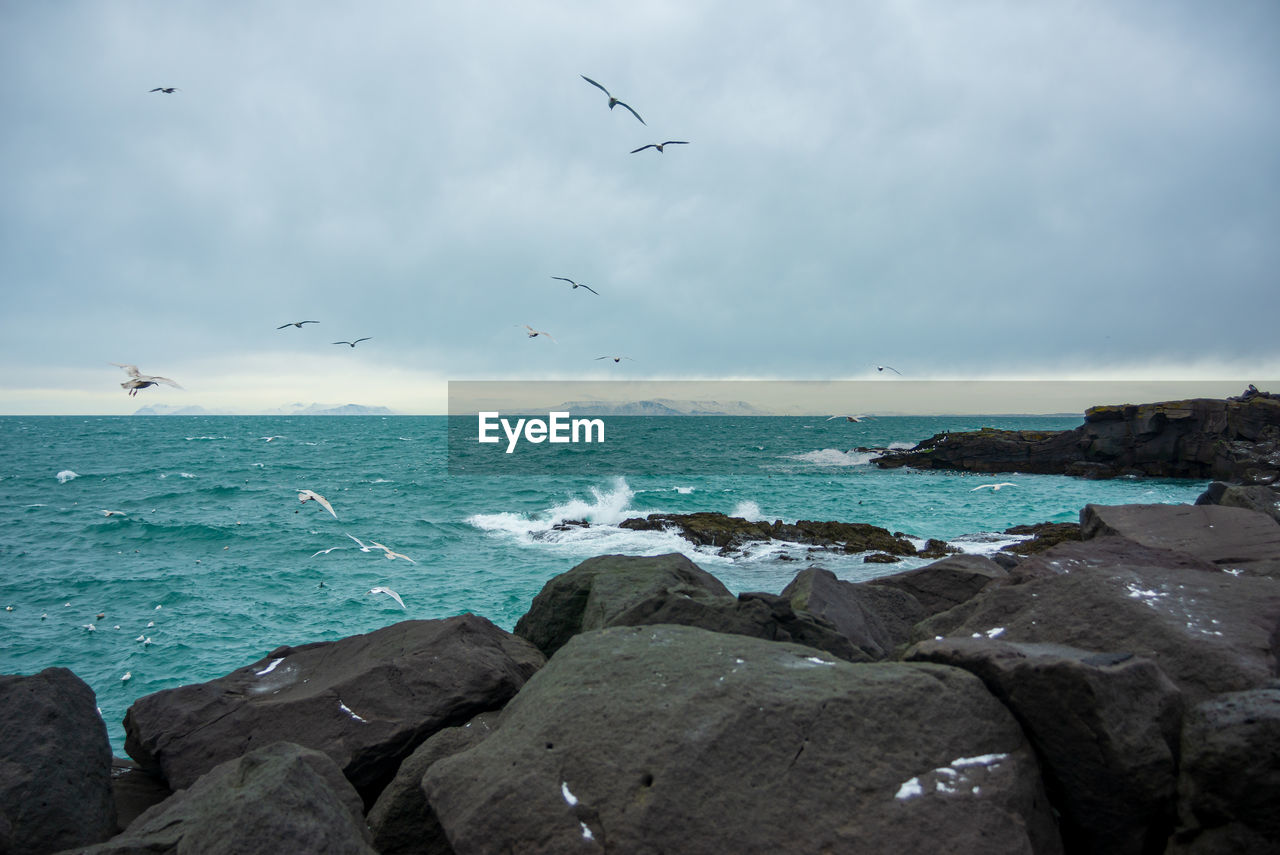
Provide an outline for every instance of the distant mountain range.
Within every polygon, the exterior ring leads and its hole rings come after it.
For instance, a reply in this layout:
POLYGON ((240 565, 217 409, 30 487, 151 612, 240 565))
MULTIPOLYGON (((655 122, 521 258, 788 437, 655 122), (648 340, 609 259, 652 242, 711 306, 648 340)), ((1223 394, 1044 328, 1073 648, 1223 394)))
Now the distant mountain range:
POLYGON ((771 414, 743 401, 728 402, 666 399, 666 397, 639 401, 618 403, 601 401, 581 401, 565 402, 555 407, 553 411, 566 411, 575 416, 621 416, 625 415, 656 416, 766 416, 771 414))
POLYGON ((236 412, 224 410, 210 410, 200 406, 176 406, 161 404, 144 406, 132 414, 142 416, 194 416, 239 415, 301 416, 390 415, 398 415, 397 411, 381 406, 370 406, 354 404, 337 405, 313 403, 309 404, 295 403, 284 407, 253 413, 236 412))

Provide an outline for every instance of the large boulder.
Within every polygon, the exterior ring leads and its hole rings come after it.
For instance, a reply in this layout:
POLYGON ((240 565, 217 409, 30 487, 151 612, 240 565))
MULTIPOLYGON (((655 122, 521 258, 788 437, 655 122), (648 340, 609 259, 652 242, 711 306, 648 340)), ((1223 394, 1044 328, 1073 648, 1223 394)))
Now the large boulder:
POLYGON ((914 631, 915 640, 986 636, 1008 641, 1062 644, 1088 650, 1129 653, 1153 660, 1184 694, 1187 703, 1194 704, 1213 695, 1262 686, 1276 671, 1276 639, 1280 637, 1280 590, 1273 579, 1232 575, 1190 555, 1145 547, 1124 538, 1108 537, 1080 543, 1065 543, 1025 561, 1006 584, 991 585, 969 601, 920 623, 914 631))
POLYGON ((216 766, 185 790, 143 813, 124 833, 103 844, 76 850, 79 855, 149 855, 196 852, 206 855, 280 855, 284 853, 310 853, 314 855, 377 855, 363 817, 361 799, 328 755, 287 742, 277 742, 216 766))
POLYGON ((885 852, 1061 852, 1033 753, 1014 718, 973 676, 959 669, 929 664, 851 664, 805 647, 677 626, 612 627, 571 638, 503 711, 497 729, 475 747, 432 763, 423 779, 423 789, 455 853, 564 853, 590 846, 618 852, 744 853, 885 852))
POLYGON ((830 570, 814 567, 801 571, 781 592, 796 608, 828 622, 870 658, 878 660, 891 656, 897 648, 909 640, 912 627, 926 616, 925 610, 911 594, 892 586, 849 582, 838 579, 830 570))
POLYGON ((1180 792, 1183 825, 1170 851, 1203 855, 1241 855, 1245 853, 1273 853, 1280 849, 1280 736, 1280 683, 1272 683, 1269 687, 1219 696, 1201 703, 1187 715, 1182 736, 1182 769, 1180 792))
POLYGON ((1007 578, 1009 572, 990 559, 979 555, 954 555, 915 569, 875 579, 874 585, 894 588, 911 595, 922 607, 926 616, 937 614, 969 600, 993 582, 1007 578))
POLYGON ((778 641, 792 641, 828 651, 850 661, 871 659, 826 621, 794 608, 786 597, 764 593, 744 593, 736 599, 721 582, 682 555, 676 553, 658 556, 605 555, 590 559, 549 581, 535 598, 530 609, 517 623, 514 631, 550 656, 576 633, 613 626, 675 624, 778 641))
POLYGON ((1081 512, 1081 528, 1083 540, 1106 536, 1122 536, 1145 546, 1187 553, 1208 561, 1221 568, 1253 575, 1272 575, 1280 577, 1280 523, 1268 515, 1244 508, 1215 505, 1180 505, 1160 504, 1108 506, 1089 504, 1081 512))
POLYGON ((1055 645, 1010 643, 984 638, 921 642, 906 653, 905 660, 935 662, 963 668, 981 678, 988 689, 1012 711, 1035 748, 1042 765, 1048 795, 1060 814, 1063 840, 1068 851, 1116 855, 1161 851, 1174 825, 1177 774, 1176 757, 1182 708, 1180 692, 1152 661, 1126 654, 1106 654, 1055 645))
POLYGON ((380 855, 454 855, 421 786, 424 774, 436 761, 472 747, 491 735, 498 719, 498 713, 483 713, 461 726, 445 728, 434 734, 401 764, 394 779, 384 790, 368 813, 367 820, 373 835, 373 842, 380 855))
POLYGON ((272 742, 291 741, 323 751, 336 761, 369 805, 394 774, 400 762, 437 729, 462 723, 480 712, 501 708, 545 661, 543 655, 522 639, 505 632, 481 617, 465 615, 444 620, 407 621, 341 640, 278 648, 256 663, 209 682, 166 690, 138 699, 125 714, 126 751, 145 768, 159 772, 173 789, 185 788, 214 766, 272 742))
POLYGON ((87 684, 66 668, 49 668, 32 676, 0 675, 0 853, 43 853, 104 841, 118 831, 111 782, 112 755, 106 726, 97 710, 95 694, 87 684))

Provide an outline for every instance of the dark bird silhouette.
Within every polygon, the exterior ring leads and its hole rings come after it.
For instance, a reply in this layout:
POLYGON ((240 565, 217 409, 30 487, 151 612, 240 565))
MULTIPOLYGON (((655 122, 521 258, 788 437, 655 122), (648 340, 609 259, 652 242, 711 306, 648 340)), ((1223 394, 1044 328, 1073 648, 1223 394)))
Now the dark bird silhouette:
POLYGON ((891 366, 883 365, 877 365, 877 371, 882 372, 887 369, 901 376, 901 372, 891 366))
POLYGON ((631 106, 611 95, 605 87, 584 75, 579 75, 587 82, 603 91, 608 96, 609 100, 608 106, 612 110, 615 106, 620 105, 624 107, 630 112, 643 124, 646 124, 640 116, 631 106))
POLYGON ((160 92, 166 94, 172 94, 180 89, 176 87, 157 87, 149 91, 153 93, 156 92, 160 92))
POLYGON ((598 292, 597 292, 589 286, 564 277, 552 276, 551 278, 563 281, 570 283, 573 289, 583 288, 598 296, 598 292))
POLYGON ((301 328, 302 324, 316 323, 320 322, 313 320, 302 320, 304 321, 290 322, 280 326, 276 329, 283 329, 290 326, 301 328))
POLYGON ((598 357, 592 361, 597 361, 606 359, 610 359, 616 363, 619 363, 621 360, 626 359, 631 361, 635 361, 631 357, 627 356, 609 356, 604 356, 598 357))
POLYGON ((645 145, 630 152, 634 154, 649 148, 655 148, 659 153, 663 152, 664 146, 675 144, 687 144, 689 143, 686 141, 669 140, 662 143, 645 145))
POLYGON ((364 338, 359 338, 354 341, 342 341, 334 342, 331 344, 340 345, 347 345, 353 348, 359 343, 371 339, 371 337, 362 337, 364 338))

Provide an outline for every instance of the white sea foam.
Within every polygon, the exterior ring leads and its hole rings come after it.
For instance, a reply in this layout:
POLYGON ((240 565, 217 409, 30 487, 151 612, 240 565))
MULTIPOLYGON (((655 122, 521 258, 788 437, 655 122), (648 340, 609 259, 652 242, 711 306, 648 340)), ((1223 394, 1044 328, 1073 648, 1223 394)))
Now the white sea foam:
POLYGON ((78 474, 71 470, 67 469, 68 470, 63 470, 57 473, 56 477, 59 483, 65 483, 78 477, 78 474))
POLYGON ((736 517, 751 521, 760 521, 765 519, 760 507, 755 501, 745 500, 736 504, 733 509, 729 514, 730 517, 736 517))
POLYGON ((862 452, 854 450, 842 451, 832 448, 823 449, 785 456, 786 459, 824 467, 836 467, 863 466, 867 465, 879 455, 874 452, 862 452))

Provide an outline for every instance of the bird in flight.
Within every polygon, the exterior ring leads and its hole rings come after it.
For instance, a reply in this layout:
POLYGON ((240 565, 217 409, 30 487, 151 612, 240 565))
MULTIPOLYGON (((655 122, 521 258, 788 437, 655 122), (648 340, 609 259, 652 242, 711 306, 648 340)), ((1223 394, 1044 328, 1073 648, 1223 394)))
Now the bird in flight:
POLYGON ((631 361, 635 361, 634 359, 628 356, 607 356, 596 357, 593 361, 597 361, 606 359, 610 359, 616 363, 619 363, 621 360, 626 359, 631 361))
POLYGON ((876 367, 878 372, 882 372, 886 370, 886 369, 892 371, 892 372, 901 376, 901 372, 891 366, 885 365, 877 365, 876 367))
POLYGON ((166 94, 172 94, 175 92, 180 90, 176 87, 157 87, 149 91, 152 93, 156 92, 160 92, 166 94))
POLYGON ((624 107, 630 112, 643 124, 646 124, 640 116, 631 106, 611 95, 605 87, 584 75, 579 75, 587 82, 603 91, 609 97, 609 102, 608 106, 612 110, 615 106, 620 105, 624 107))
POLYGON ((130 396, 136 396, 138 390, 163 383, 179 389, 183 388, 176 382, 168 378, 157 376, 141 374, 136 366, 131 364, 110 363, 125 370, 131 379, 121 384, 122 388, 125 388, 130 396))
POLYGON ((377 586, 370 589, 368 593, 373 594, 386 594, 393 598, 398 603, 402 609, 406 609, 402 599, 396 592, 389 588, 384 586, 377 586))
POLYGON ((971 489, 971 491, 977 491, 988 487, 994 491, 998 491, 1003 487, 1013 487, 1018 486, 1014 483, 1010 482, 1000 482, 1002 483, 988 484, 983 484, 971 489))
POLYGON ((551 278, 563 281, 570 283, 572 289, 583 288, 598 296, 598 293, 591 287, 568 278, 564 277, 552 276, 551 278))
POLYGON ((308 489, 304 489, 299 491, 298 497, 300 502, 315 501, 323 507, 336 519, 336 514, 328 500, 319 494, 308 489))
POLYGON ((277 327, 277 329, 283 329, 290 326, 301 328, 305 324, 309 324, 319 323, 318 321, 312 320, 302 320, 304 321, 290 322, 277 327))
POLYGON ((408 556, 394 551, 380 543, 371 541, 370 545, 379 549, 383 550, 386 558, 393 560, 397 558, 403 559, 412 564, 417 564, 414 560, 408 556))
POLYGON ((371 337, 362 337, 364 338, 359 338, 354 341, 340 341, 334 342, 331 344, 338 345, 348 345, 353 348, 359 343, 371 339, 371 337))
POLYGON ((524 326, 528 331, 527 335, 530 339, 541 335, 546 337, 553 342, 556 341, 553 336, 543 331, 539 331, 526 324, 524 326))
POLYGON ((827 421, 843 418, 848 422, 861 422, 869 418, 865 416, 842 415, 837 415, 828 418, 827 421))
POLYGON ((659 153, 663 153, 664 146, 675 144, 688 144, 688 142, 686 141, 669 140, 662 143, 645 145, 630 152, 634 154, 649 148, 655 148, 659 153))

